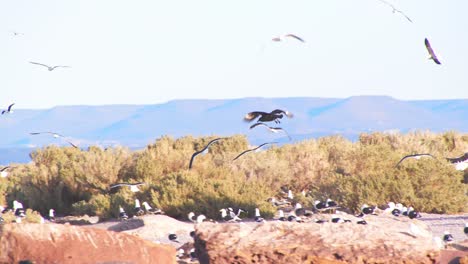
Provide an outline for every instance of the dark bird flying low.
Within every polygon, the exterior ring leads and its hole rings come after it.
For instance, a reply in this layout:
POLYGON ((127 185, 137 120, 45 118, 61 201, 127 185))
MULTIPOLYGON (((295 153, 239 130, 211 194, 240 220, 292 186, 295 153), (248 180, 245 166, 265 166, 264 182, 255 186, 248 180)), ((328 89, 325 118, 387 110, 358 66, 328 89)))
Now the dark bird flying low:
POLYGON ((265 145, 270 144, 274 144, 278 142, 266 142, 268 143, 264 143, 254 148, 246 150, 241 153, 233 159, 233 161, 237 159, 243 155, 249 152, 254 151, 264 146, 265 145))
POLYGON ((192 167, 193 161, 196 156, 202 153, 203 153, 208 150, 208 147, 212 144, 218 141, 219 140, 224 139, 222 138, 218 138, 211 140, 204 148, 199 151, 194 152, 190 160, 189 167, 190 170, 192 167))
POLYGON ((429 59, 431 59, 437 64, 441 64, 441 63, 438 59, 427 38, 425 38, 425 44, 426 48, 430 55, 429 59))
POLYGON ((260 111, 254 111, 246 114, 244 118, 245 121, 250 122, 254 120, 258 117, 261 117, 256 121, 259 122, 268 122, 273 121, 276 123, 280 123, 279 119, 282 119, 284 114, 285 115, 290 118, 292 118, 293 114, 287 111, 279 109, 276 109, 269 113, 260 111))

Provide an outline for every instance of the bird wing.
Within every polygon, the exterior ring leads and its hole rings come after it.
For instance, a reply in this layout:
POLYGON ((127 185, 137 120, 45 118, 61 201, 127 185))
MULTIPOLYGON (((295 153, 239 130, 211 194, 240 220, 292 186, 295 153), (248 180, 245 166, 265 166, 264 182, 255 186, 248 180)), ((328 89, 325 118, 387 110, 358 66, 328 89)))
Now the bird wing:
POLYGON ((455 158, 445 158, 451 163, 456 163, 468 161, 468 152, 463 155, 459 157, 455 158))
POLYGON ((79 149, 79 147, 70 141, 69 140, 65 140, 65 141, 75 148, 79 149))
POLYGON ((292 116, 294 115, 290 112, 284 110, 278 109, 273 110, 270 114, 279 114, 283 113, 284 114, 290 118, 294 117, 292 116))
POLYGON ((33 62, 30 61, 31 64, 34 64, 42 66, 49 68, 49 66, 41 63, 33 62))
POLYGON ((287 37, 291 37, 296 39, 304 43, 305 41, 301 38, 296 35, 292 34, 288 34, 284 36, 287 37))
POLYGON ((395 9, 395 10, 403 15, 409 22, 413 23, 413 22, 403 11, 395 9))
POLYGON ((245 154, 254 150, 256 149, 249 149, 247 150, 246 150, 241 153, 234 158, 233 161, 237 159, 241 156, 245 154))
POLYGON ((12 106, 16 103, 12 103, 14 104, 9 105, 8 110, 9 111, 11 111, 12 106))
POLYGON ((252 111, 254 112, 250 112, 245 115, 244 120, 249 122, 253 120, 259 116, 266 114, 267 114, 266 112, 256 111, 252 111))
POLYGON ((432 48, 428 39, 426 37, 425 39, 425 44, 426 48, 428 51, 431 57, 431 59, 433 59, 435 63, 440 64, 441 64, 434 52, 432 48))
POLYGON ((205 151, 211 144, 219 140, 224 139, 222 138, 218 138, 211 140, 204 148, 199 151, 194 152, 190 160, 189 167, 190 170, 192 167, 193 161, 195 157, 196 156, 201 153, 205 151))
POLYGON ((252 129, 260 125, 262 125, 268 128, 271 128, 269 126, 264 123, 260 122, 255 123, 254 125, 250 126, 250 129, 252 129))
POLYGON ((55 66, 51 67, 52 70, 56 68, 60 68, 58 67, 65 68, 69 68, 72 66, 68 66, 62 65, 64 66, 60 65, 55 66))
POLYGON ((404 156, 396 165, 395 167, 398 167, 400 163, 404 161, 404 160, 408 158, 412 158, 424 156, 428 156, 434 158, 434 156, 428 153, 423 153, 419 154, 412 154, 404 156))
POLYGON ((113 184, 109 186, 110 189, 123 186, 130 186, 130 184, 126 183, 115 183, 117 184, 113 184))
POLYGON ((271 131, 271 129, 276 130, 280 130, 284 132, 287 136, 289 140, 293 140, 292 139, 288 132, 284 129, 280 127, 273 127, 275 128, 270 128, 271 131))
POLYGON ((2 172, 8 169, 9 168, 11 167, 7 166, 5 167, 1 169, 0 168, 0 172, 2 172))

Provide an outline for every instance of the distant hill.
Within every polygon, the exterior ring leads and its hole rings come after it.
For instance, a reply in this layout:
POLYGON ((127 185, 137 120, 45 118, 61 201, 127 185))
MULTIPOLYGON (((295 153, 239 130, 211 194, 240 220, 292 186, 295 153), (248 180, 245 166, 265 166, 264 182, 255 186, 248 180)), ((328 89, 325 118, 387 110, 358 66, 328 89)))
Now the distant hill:
POLYGON ((46 135, 30 136, 29 132, 46 131, 54 131, 68 136, 70 140, 84 148, 95 143, 102 146, 125 145, 134 149, 141 148, 163 135, 170 135, 177 137, 188 135, 198 136, 215 135, 227 136, 235 134, 246 134, 253 145, 272 140, 289 143, 288 138, 281 134, 272 134, 262 127, 249 130, 250 123, 243 122, 243 116, 250 111, 270 111, 278 108, 286 109, 294 114, 293 119, 283 118, 278 126, 286 129, 295 141, 332 134, 339 134, 354 140, 361 132, 384 131, 398 131, 405 132, 417 129, 438 132, 452 130, 468 133, 468 99, 454 100, 434 100, 404 101, 385 96, 354 96, 347 98, 251 98, 216 100, 176 100, 161 104, 149 105, 66 106, 58 106, 50 109, 40 110, 17 109, 12 114, 0 116, 0 165, 12 162, 27 162, 29 158, 28 153, 35 148, 50 144, 66 145, 66 142, 46 135))

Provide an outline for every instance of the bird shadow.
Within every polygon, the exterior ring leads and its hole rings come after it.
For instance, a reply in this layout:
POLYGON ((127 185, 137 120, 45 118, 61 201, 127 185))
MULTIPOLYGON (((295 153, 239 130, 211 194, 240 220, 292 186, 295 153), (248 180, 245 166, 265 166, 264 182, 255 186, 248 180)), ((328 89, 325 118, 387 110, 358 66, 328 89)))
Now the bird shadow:
POLYGON ((107 230, 111 231, 120 232, 128 230, 136 229, 144 226, 144 221, 141 219, 130 219, 128 220, 127 220, 119 222, 118 223, 107 228, 107 230))

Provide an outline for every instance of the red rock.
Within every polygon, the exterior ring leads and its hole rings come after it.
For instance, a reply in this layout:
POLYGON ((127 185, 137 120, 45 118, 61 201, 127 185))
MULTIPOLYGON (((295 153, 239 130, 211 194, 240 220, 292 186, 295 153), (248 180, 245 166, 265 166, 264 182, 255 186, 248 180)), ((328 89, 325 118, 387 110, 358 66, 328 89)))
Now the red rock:
POLYGON ((28 224, 3 224, 0 233, 0 263, 17 263, 21 260, 30 260, 36 263, 101 263, 105 262, 146 263, 176 263, 176 253, 173 247, 165 245, 156 244, 131 235, 87 227, 55 224, 28 224))

